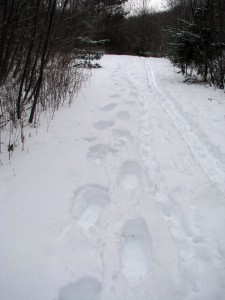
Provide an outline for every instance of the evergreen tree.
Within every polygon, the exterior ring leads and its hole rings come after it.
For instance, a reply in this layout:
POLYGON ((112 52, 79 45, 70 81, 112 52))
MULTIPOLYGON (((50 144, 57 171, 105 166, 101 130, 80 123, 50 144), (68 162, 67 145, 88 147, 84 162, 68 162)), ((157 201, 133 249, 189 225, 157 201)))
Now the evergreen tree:
POLYGON ((199 6, 195 8, 192 7, 192 11, 193 17, 191 21, 179 20, 180 26, 177 28, 169 28, 167 32, 171 41, 168 48, 168 55, 171 61, 175 66, 179 67, 184 75, 191 77, 195 76, 200 76, 203 81, 207 82, 211 82, 215 85, 221 88, 224 88, 225 65, 225 45, 222 34, 219 31, 220 20, 218 20, 219 13, 218 12, 218 1, 206 0, 199 6))

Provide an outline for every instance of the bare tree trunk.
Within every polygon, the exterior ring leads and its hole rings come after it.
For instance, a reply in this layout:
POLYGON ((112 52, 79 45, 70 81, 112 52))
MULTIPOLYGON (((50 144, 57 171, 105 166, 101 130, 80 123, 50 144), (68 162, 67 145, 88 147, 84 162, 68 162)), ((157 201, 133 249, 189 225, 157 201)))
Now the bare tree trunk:
POLYGON ((30 65, 30 61, 32 52, 34 45, 34 41, 36 37, 37 27, 37 20, 39 11, 40 1, 41 0, 36 0, 35 14, 33 20, 34 20, 33 25, 33 31, 30 44, 27 55, 26 59, 22 76, 20 84, 19 92, 17 102, 16 104, 17 108, 17 118, 20 119, 21 119, 21 101, 24 84, 25 78, 27 74, 27 71, 30 65))
MULTIPOLYGON (((34 96, 34 99, 29 119, 29 123, 32 123, 33 121, 36 108, 40 91, 42 83, 43 77, 44 68, 46 63, 46 55, 47 49, 51 35, 51 30, 53 22, 53 19, 56 7, 56 0, 53 0, 53 2, 50 0, 49 3, 48 12, 50 12, 50 15, 48 23, 48 27, 45 39, 42 55, 38 81, 37 82, 37 89, 34 96)), ((48 15, 47 13, 47 17, 48 19, 48 15)))

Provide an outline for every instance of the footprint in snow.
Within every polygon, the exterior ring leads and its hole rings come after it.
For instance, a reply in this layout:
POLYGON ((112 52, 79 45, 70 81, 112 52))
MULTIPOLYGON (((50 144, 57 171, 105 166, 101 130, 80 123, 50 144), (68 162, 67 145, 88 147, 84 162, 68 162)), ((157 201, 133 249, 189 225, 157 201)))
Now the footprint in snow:
POLYGON ((85 137, 82 139, 88 142, 92 142, 96 140, 97 138, 93 136, 94 137, 85 137))
POLYGON ((125 161, 121 167, 121 168, 119 176, 119 182, 121 186, 124 190, 134 190, 138 188, 141 184, 142 178, 142 171, 141 167, 138 162, 134 161, 125 161))
POLYGON ((113 121, 106 121, 102 120, 102 121, 97 122, 93 124, 94 128, 96 128, 98 130, 103 130, 111 127, 115 124, 114 123, 113 121))
POLYGON ((138 95, 138 93, 137 92, 133 92, 133 91, 128 94, 133 97, 137 97, 138 95))
POLYGON ((117 117, 121 120, 128 120, 130 118, 130 114, 126 111, 122 111, 117 113, 117 117))
POLYGON ((118 104, 116 103, 111 103, 101 108, 101 110, 106 111, 106 112, 114 110, 115 108, 118 104))
POLYGON ((188 283, 193 292, 198 292, 201 285, 201 281, 199 277, 200 262, 198 262, 197 255, 195 251, 195 245, 196 241, 201 241, 201 235, 197 235, 196 239, 192 236, 191 232, 184 219, 180 217, 179 211, 176 208, 174 203, 167 196, 163 194, 157 193, 155 196, 155 200, 158 208, 165 220, 169 224, 169 229, 172 235, 176 240, 178 245, 181 244, 180 250, 180 254, 184 272, 185 282, 188 283))
POLYGON ((130 132, 128 130, 120 128, 112 130, 119 136, 121 137, 125 137, 130 138, 130 132))
POLYGON ((146 275, 151 268, 151 242, 149 236, 148 230, 144 220, 141 218, 136 219, 127 221, 123 228, 122 235, 122 249, 121 253, 122 269, 122 274, 126 277, 142 277, 146 275))
POLYGON ((59 295, 58 300, 100 300, 101 292, 102 289, 101 284, 98 280, 92 277, 84 277, 75 282, 70 283, 66 285, 59 290, 59 295))
POLYGON ((125 101, 126 104, 131 105, 135 105, 135 101, 130 99, 129 99, 125 101))
POLYGON ((114 98, 119 98, 120 96, 120 94, 113 94, 109 97, 114 98))
POLYGON ((98 144, 91 146, 88 153, 87 158, 90 159, 101 161, 103 159, 108 155, 117 153, 117 150, 110 146, 106 144, 98 144))
POLYGON ((170 205, 168 197, 165 195, 157 193, 155 196, 155 198, 156 204, 159 210, 163 217, 167 220, 171 215, 171 205, 170 205))
POLYGON ((107 187, 101 185, 95 184, 88 184, 83 186, 76 190, 72 199, 72 204, 71 213, 74 219, 76 219, 79 225, 84 229, 88 229, 93 226, 98 220, 100 216, 102 209, 107 206, 110 202, 109 192, 107 187))

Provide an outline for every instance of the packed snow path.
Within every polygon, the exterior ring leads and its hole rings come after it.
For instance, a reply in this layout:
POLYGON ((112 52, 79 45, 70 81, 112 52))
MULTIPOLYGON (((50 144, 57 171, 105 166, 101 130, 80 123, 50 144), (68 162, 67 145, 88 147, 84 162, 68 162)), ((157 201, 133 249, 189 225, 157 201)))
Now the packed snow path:
POLYGON ((165 59, 151 59, 123 56, 105 56, 102 61, 103 69, 95 71, 90 81, 70 109, 65 107, 57 113, 47 132, 44 120, 37 136, 29 129, 26 136, 32 136, 26 143, 24 152, 17 150, 10 163, 3 156, 0 177, 0 268, 0 299, 9 300, 190 300, 225 300, 225 152, 225 105, 219 92, 199 86, 186 86, 165 59))

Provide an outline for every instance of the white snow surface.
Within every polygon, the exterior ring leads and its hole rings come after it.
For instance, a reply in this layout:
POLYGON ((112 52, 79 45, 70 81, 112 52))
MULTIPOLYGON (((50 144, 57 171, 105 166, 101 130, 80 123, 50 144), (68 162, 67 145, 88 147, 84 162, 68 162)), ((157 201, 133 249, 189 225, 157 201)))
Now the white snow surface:
POLYGON ((24 152, 18 147, 9 162, 6 153, 1 154, 0 185, 0 299, 7 300, 225 300, 225 94, 210 87, 183 84, 181 75, 177 74, 166 59, 146 58, 107 55, 101 60, 102 68, 94 71, 90 81, 82 90, 70 108, 63 106, 48 126, 44 120, 36 135, 35 129, 26 128, 26 140, 24 152))

